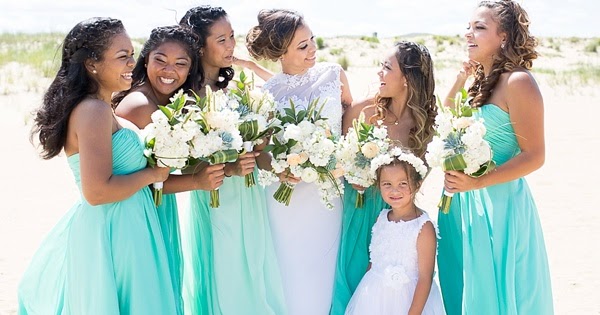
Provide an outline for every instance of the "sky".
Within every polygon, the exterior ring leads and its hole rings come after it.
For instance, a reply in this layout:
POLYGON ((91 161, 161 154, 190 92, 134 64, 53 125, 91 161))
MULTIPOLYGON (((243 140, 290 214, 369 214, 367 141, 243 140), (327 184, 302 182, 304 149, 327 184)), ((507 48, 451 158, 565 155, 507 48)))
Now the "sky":
MULTIPOLYGON (((218 1, 178 0, 51 0, 0 0, 0 33, 7 32, 67 32, 80 21, 95 16, 108 16, 121 19, 131 37, 146 38, 154 27, 175 24, 189 8, 203 4, 219 5, 227 11, 236 34, 245 35, 250 28, 257 24, 256 16, 260 9, 273 8, 284 8, 297 10, 302 13, 315 36, 328 37, 347 35, 371 35, 376 32, 379 37, 390 37, 416 33, 425 33, 443 35, 463 35, 474 8, 478 4, 478 0, 280 0, 222 0, 218 1)), ((594 17, 593 12, 600 12, 600 0, 519 0, 528 13, 532 22, 530 30, 534 36, 589 37, 600 37, 600 19, 594 17)))

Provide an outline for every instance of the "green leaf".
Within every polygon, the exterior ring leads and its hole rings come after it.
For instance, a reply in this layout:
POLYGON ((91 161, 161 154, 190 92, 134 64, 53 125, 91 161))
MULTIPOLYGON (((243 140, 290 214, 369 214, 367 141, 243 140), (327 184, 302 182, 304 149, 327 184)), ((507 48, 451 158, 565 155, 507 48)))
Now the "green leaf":
POLYGON ((244 72, 245 71, 241 71, 240 74, 240 80, 243 84, 244 83, 247 77, 246 76, 244 72))
POLYGON ((166 116, 169 121, 171 120, 173 116, 170 110, 170 109, 165 106, 161 105, 158 105, 159 110, 166 116))

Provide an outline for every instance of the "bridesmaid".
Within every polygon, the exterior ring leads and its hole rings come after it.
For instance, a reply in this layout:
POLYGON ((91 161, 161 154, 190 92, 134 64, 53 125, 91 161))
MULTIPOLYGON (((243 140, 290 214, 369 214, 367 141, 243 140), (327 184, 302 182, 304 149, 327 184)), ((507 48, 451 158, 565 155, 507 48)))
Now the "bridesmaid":
MULTIPOLYGON (((255 171, 256 157, 260 148, 256 148, 256 152, 243 154, 236 163, 227 163, 224 170, 227 176, 219 190, 221 203, 219 208, 209 208, 210 197, 208 192, 195 190, 191 193, 189 214, 184 220, 183 246, 185 259, 184 296, 186 314, 270 314, 277 315, 286 313, 278 265, 276 261, 266 209, 264 189, 259 184, 249 188, 245 186, 244 176, 255 171)), ((221 7, 201 6, 190 9, 181 20, 180 24, 191 28, 200 38, 200 71, 203 76, 199 93, 204 96, 207 86, 214 90, 225 89, 234 75, 232 67, 235 44, 234 33, 226 13, 221 7)))
MULTIPOLYGON (((155 27, 143 47, 133 71, 133 81, 131 89, 119 93, 112 99, 116 105, 115 114, 134 123, 138 128, 142 129, 151 123, 151 115, 158 109, 158 105, 164 105, 169 103, 170 99, 180 88, 185 91, 197 90, 200 79, 198 72, 198 38, 191 30, 178 26, 155 27)), ((162 229, 162 233, 169 258, 169 264, 174 291, 179 298, 177 302, 178 314, 183 314, 183 302, 181 298, 182 282, 182 257, 180 241, 179 220, 176 197, 174 193, 198 189, 205 190, 213 190, 222 184, 224 176, 223 164, 205 167, 198 174, 178 175, 170 175, 165 183, 163 200, 157 210, 162 229)))
MULTIPOLYGON (((381 121, 388 131, 388 136, 395 144, 408 148, 419 157, 423 159, 428 144, 433 136, 433 127, 437 108, 434 94, 435 84, 431 57, 426 47, 412 42, 403 41, 396 43, 391 53, 382 61, 379 73, 380 87, 374 99, 369 99, 353 105, 343 116, 343 131, 347 130, 362 112, 371 124, 381 121)), ((361 187, 354 187, 346 182, 345 187, 342 232, 340 247, 337 263, 333 299, 330 314, 335 315, 343 314, 352 295, 367 270, 369 263, 369 246, 371 238, 371 229, 384 205, 383 200, 378 189, 371 187, 366 190, 364 207, 359 209, 355 208, 356 189, 365 190, 361 187)))
POLYGON ((19 314, 176 314, 176 299, 171 280, 166 249, 162 237, 160 224, 148 185, 168 178, 169 168, 147 168, 142 143, 136 134, 134 125, 115 116, 111 107, 111 93, 130 89, 134 58, 133 46, 120 20, 106 18, 93 18, 79 23, 67 35, 62 46, 62 61, 58 73, 44 96, 43 104, 36 114, 33 136, 38 136, 42 149, 42 157, 48 159, 60 154, 63 148, 81 194, 81 198, 53 229, 42 244, 24 275, 19 286, 19 314))
POLYGON ((535 49, 537 42, 529 33, 530 22, 526 11, 516 2, 508 0, 480 2, 472 17, 465 35, 468 49, 468 61, 464 63, 444 104, 449 105, 456 92, 463 87, 468 77, 474 75, 474 80, 469 89, 469 95, 474 97, 470 105, 476 107, 488 131, 484 138, 490 143, 497 169, 476 179, 457 171, 446 171, 444 186, 447 191, 455 193, 448 214, 439 213, 439 277, 446 310, 449 315, 472 314, 506 315, 519 314, 554 314, 549 268, 543 235, 536 205, 524 176, 540 168, 544 162, 545 155, 543 99, 535 79, 529 71, 533 61, 538 55, 535 49))
MULTIPOLYGON (((313 184, 301 182, 296 178, 286 176, 285 172, 280 175, 280 181, 296 183, 289 207, 277 202, 272 197, 279 183, 267 187, 267 203, 277 256, 281 267, 286 301, 290 315, 302 315, 306 314, 325 315, 330 309, 337 251, 339 246, 342 211, 341 198, 334 199, 334 208, 330 210, 322 204, 317 187, 313 184)), ((342 116, 344 104, 351 104, 352 100, 346 76, 341 66, 337 64, 316 62, 317 49, 312 32, 302 15, 295 11, 274 9, 261 11, 258 15, 258 24, 249 31, 246 37, 246 46, 253 57, 259 59, 267 59, 280 62, 282 71, 272 77, 262 87, 273 94, 279 111, 283 111, 290 106, 290 98, 299 107, 306 107, 311 100, 318 99, 323 101, 322 116, 327 118, 332 134, 340 135, 342 128, 342 116)), ((265 154, 261 162, 267 162, 269 155, 265 154)))

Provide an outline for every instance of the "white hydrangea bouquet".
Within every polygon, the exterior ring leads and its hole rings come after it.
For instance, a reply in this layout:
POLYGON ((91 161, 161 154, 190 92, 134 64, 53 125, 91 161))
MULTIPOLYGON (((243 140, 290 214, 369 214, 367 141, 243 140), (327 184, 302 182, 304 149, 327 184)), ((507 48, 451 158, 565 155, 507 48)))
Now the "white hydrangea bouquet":
MULTIPOLYGON (((325 118, 320 115, 323 105, 317 107, 318 99, 311 101, 306 109, 297 109, 294 102, 290 99, 290 107, 284 109, 285 114, 277 113, 283 127, 272 137, 272 143, 266 147, 265 151, 272 153, 273 158, 271 162, 272 170, 270 175, 261 174, 259 180, 263 186, 277 180, 276 174, 287 172, 307 183, 315 183, 318 188, 322 203, 329 209, 333 209, 333 199, 341 196, 343 190, 337 172, 336 150, 337 150, 336 140, 332 134, 325 118)), ((295 185, 283 181, 273 196, 278 202, 289 205, 293 191, 295 185)))
MULTIPOLYGON (((243 71, 242 71, 236 84, 235 88, 229 90, 229 94, 230 98, 238 102, 228 102, 229 105, 234 106, 231 108, 240 114, 240 121, 238 128, 242 138, 244 151, 248 152, 253 151, 255 145, 259 145, 263 143, 263 139, 275 131, 279 125, 279 121, 275 116, 277 109, 276 104, 271 93, 267 91, 260 91, 254 87, 253 80, 249 80, 243 71)), ((247 188, 255 185, 254 173, 250 173, 245 176, 245 184, 247 188)))
MULTIPOLYGON (((492 157, 492 151, 488 142, 484 139, 486 128, 482 118, 473 115, 478 110, 469 105, 466 89, 463 89, 456 94, 453 107, 437 106, 441 110, 435 118, 436 134, 427 148, 426 159, 430 167, 441 167, 445 171, 449 170, 462 171, 466 174, 475 177, 481 176, 492 170, 495 166, 492 157)), ((445 190, 438 206, 444 215, 448 213, 453 194, 445 190)))
MULTIPOLYGON (((191 141, 191 156, 202 161, 212 164, 220 164, 236 161, 243 146, 243 140, 238 129, 240 118, 240 114, 236 111, 231 109, 236 107, 237 100, 232 99, 221 90, 213 92, 207 85, 206 90, 206 96, 202 98, 195 94, 196 106, 190 107, 191 114, 191 118, 197 125, 199 132, 191 141)), ((210 191, 210 207, 215 208, 220 206, 218 189, 210 191)))
MULTIPOLYGON (((382 152, 387 152, 391 143, 387 135, 387 130, 385 126, 377 126, 365 123, 365 118, 364 113, 361 113, 358 118, 353 121, 353 126, 349 128, 346 134, 340 141, 337 156, 340 163, 344 171, 344 176, 349 183, 361 186, 367 188, 374 184, 375 178, 375 174, 371 170, 371 161, 382 152)), ((355 206, 361 209, 364 205, 364 190, 362 191, 357 191, 355 206)))
MULTIPOLYGON (((145 127, 142 131, 145 142, 145 148, 144 152, 149 164, 153 166, 166 167, 177 169, 181 169, 189 165, 192 156, 191 152, 192 148, 191 142, 198 133, 198 128, 196 123, 190 119, 192 114, 185 111, 186 104, 189 104, 195 100, 190 97, 181 90, 169 100, 172 102, 164 106, 159 105, 157 110, 151 115, 152 122, 145 127)), ((153 195, 156 206, 160 205, 162 201, 162 194, 163 182, 158 182, 153 184, 153 195)))

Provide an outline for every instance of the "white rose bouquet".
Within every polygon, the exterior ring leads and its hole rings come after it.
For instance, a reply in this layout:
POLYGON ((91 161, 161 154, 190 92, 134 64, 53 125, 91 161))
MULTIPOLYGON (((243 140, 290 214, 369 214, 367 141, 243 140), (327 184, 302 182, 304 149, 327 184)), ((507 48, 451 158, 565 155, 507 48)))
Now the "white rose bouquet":
MULTIPOLYGON (((279 125, 279 121, 275 115, 277 108, 273 96, 267 91, 262 92, 254 88, 253 81, 248 81, 248 77, 242 71, 234 89, 229 90, 229 96, 232 101, 228 102, 232 110, 237 111, 240 115, 240 121, 238 129, 242 138, 244 151, 248 152, 252 151, 255 145, 259 145, 263 143, 263 138, 274 132, 279 125)), ((245 184, 247 188, 255 185, 254 173, 250 173, 245 176, 245 184)))
MULTIPOLYGON (((145 127, 142 131, 144 135, 145 145, 144 153, 150 165, 154 166, 165 167, 176 169, 181 169, 185 167, 190 163, 192 146, 191 141, 199 132, 196 123, 190 119, 192 114, 184 111, 185 105, 195 101, 181 90, 169 100, 172 102, 163 106, 159 104, 158 109, 151 116, 152 122, 145 127)), ((160 205, 162 201, 162 194, 163 182, 158 182, 153 184, 153 195, 156 206, 160 205)))
MULTIPOLYGON (((387 152, 391 143, 387 135, 387 130, 385 126, 376 126, 365 123, 365 115, 361 113, 358 119, 353 121, 353 127, 349 128, 347 134, 340 141, 337 157, 344 171, 344 176, 349 183, 361 186, 367 188, 374 184, 375 178, 375 174, 371 170, 371 161, 382 152, 387 152)), ((357 195, 355 204, 356 208, 362 208, 364 204, 364 191, 357 191, 357 195)))
MULTIPOLYGON (((340 180, 334 175, 337 164, 335 152, 337 148, 336 142, 325 119, 319 116, 323 105, 317 108, 318 99, 310 102, 308 108, 298 110, 294 103, 290 100, 291 107, 284 109, 285 114, 278 114, 282 127, 272 138, 272 143, 266 147, 265 151, 272 153, 273 157, 271 163, 273 174, 288 172, 308 183, 315 183, 318 187, 321 200, 329 209, 333 208, 332 200, 342 194, 342 188, 340 180)), ((293 191, 294 185, 283 181, 273 196, 279 202, 289 205, 293 191)), ((261 185, 269 185, 268 179, 272 180, 278 178, 275 176, 260 175, 261 185)))
MULTIPOLYGON (((240 114, 236 111, 232 109, 233 105, 228 103, 237 101, 231 99, 221 90, 214 92, 207 86, 206 89, 206 97, 201 98, 195 94, 196 106, 188 108, 192 113, 191 119, 195 122, 199 131, 197 135, 191 140, 191 156, 202 161, 208 162, 210 164, 218 164, 237 161, 238 153, 242 150, 243 140, 238 129, 240 114)), ((211 190, 210 206, 214 208, 220 207, 218 188, 217 190, 211 190)))
MULTIPOLYGON (((447 108, 443 106, 438 106, 441 111, 436 117, 436 134, 427 148, 426 160, 431 167, 441 167, 444 171, 449 170, 462 171, 466 174, 475 177, 482 176, 496 167, 492 159, 492 151, 490 145, 484 138, 486 129, 482 118, 473 115, 478 110, 468 105, 467 91, 463 89, 456 94, 453 108, 447 108)), ((438 206, 443 213, 448 213, 453 194, 445 190, 438 206)))

